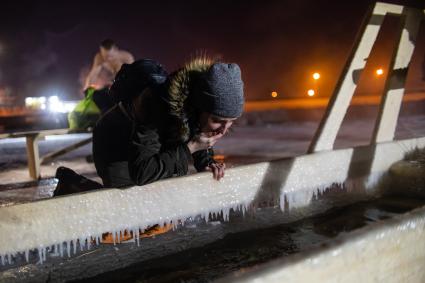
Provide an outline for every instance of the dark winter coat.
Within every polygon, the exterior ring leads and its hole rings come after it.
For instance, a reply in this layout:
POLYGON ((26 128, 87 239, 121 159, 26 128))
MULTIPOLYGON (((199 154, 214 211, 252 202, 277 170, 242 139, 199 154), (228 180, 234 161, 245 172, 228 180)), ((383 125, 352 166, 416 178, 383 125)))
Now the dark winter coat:
POLYGON ((93 155, 97 173, 102 179, 105 187, 121 187, 146 184, 157 180, 174 176, 181 176, 187 174, 189 162, 193 159, 195 168, 200 171, 213 162, 212 151, 202 150, 191 155, 186 143, 198 132, 198 121, 199 113, 190 107, 188 96, 191 85, 191 80, 198 74, 207 70, 213 62, 204 58, 194 60, 178 71, 171 75, 166 84, 149 92, 144 92, 143 97, 138 98, 137 103, 119 103, 102 116, 95 127, 93 133, 93 155))

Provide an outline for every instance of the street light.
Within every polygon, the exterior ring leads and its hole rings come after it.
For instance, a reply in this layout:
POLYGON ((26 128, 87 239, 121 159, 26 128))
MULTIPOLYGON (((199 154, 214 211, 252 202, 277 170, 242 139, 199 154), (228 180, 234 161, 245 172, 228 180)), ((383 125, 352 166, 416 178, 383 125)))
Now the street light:
POLYGON ((275 98, 279 95, 278 94, 276 91, 272 91, 274 92, 271 92, 271 96, 274 98, 275 98))
POLYGON ((313 74, 313 79, 316 80, 320 79, 320 74, 316 72, 313 74))
POLYGON ((314 85, 312 86, 315 88, 308 91, 308 95, 311 97, 315 95, 318 90, 318 80, 319 80, 321 76, 320 73, 316 72, 312 75, 314 82, 313 80, 314 85))

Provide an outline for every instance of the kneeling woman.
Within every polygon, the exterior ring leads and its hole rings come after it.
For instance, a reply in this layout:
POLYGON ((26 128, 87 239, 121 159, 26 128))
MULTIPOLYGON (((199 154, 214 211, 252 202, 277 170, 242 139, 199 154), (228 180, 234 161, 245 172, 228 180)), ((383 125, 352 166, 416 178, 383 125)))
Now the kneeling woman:
POLYGON ((139 60, 130 65, 123 65, 110 90, 110 94, 118 104, 111 109, 98 121, 93 133, 93 156, 97 172, 103 182, 104 187, 123 187, 146 184, 160 179, 187 174, 189 161, 193 159, 195 168, 199 171, 209 170, 213 173, 213 177, 218 180, 224 176, 225 165, 214 162, 212 147, 229 129, 234 121, 242 114, 244 101, 243 86, 239 65, 216 62, 202 58, 193 61, 171 75, 167 75, 161 65, 151 60, 139 60))

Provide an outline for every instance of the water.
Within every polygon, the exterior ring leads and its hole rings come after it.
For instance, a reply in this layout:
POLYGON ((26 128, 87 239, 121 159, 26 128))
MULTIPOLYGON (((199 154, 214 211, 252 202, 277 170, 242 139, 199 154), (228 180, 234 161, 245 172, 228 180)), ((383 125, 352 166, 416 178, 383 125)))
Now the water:
POLYGON ((233 272, 249 269, 259 264, 306 250, 327 242, 341 234, 346 233, 378 221, 386 219, 424 205, 425 199, 417 199, 397 196, 395 197, 385 197, 375 200, 356 203, 348 206, 332 209, 323 214, 301 220, 296 222, 277 225, 271 227, 229 234, 214 242, 201 247, 184 251, 163 257, 140 262, 119 270, 107 272, 79 282, 205 282, 220 278, 233 272))

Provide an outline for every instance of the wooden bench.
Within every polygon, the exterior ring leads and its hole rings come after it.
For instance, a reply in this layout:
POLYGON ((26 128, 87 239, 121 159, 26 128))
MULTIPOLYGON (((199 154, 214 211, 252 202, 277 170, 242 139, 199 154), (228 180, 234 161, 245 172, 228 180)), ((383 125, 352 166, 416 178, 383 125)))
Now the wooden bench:
POLYGON ((78 131, 67 129, 59 129, 47 130, 33 131, 10 133, 0 134, 0 139, 11 138, 16 138, 25 137, 26 141, 26 146, 28 165, 29 174, 31 178, 36 179, 40 178, 40 165, 46 163, 59 156, 63 155, 89 143, 92 141, 92 137, 86 138, 78 142, 65 147, 59 150, 54 151, 40 157, 38 143, 38 141, 43 140, 46 136, 55 135, 62 135, 80 133, 91 133, 86 131, 78 131))

